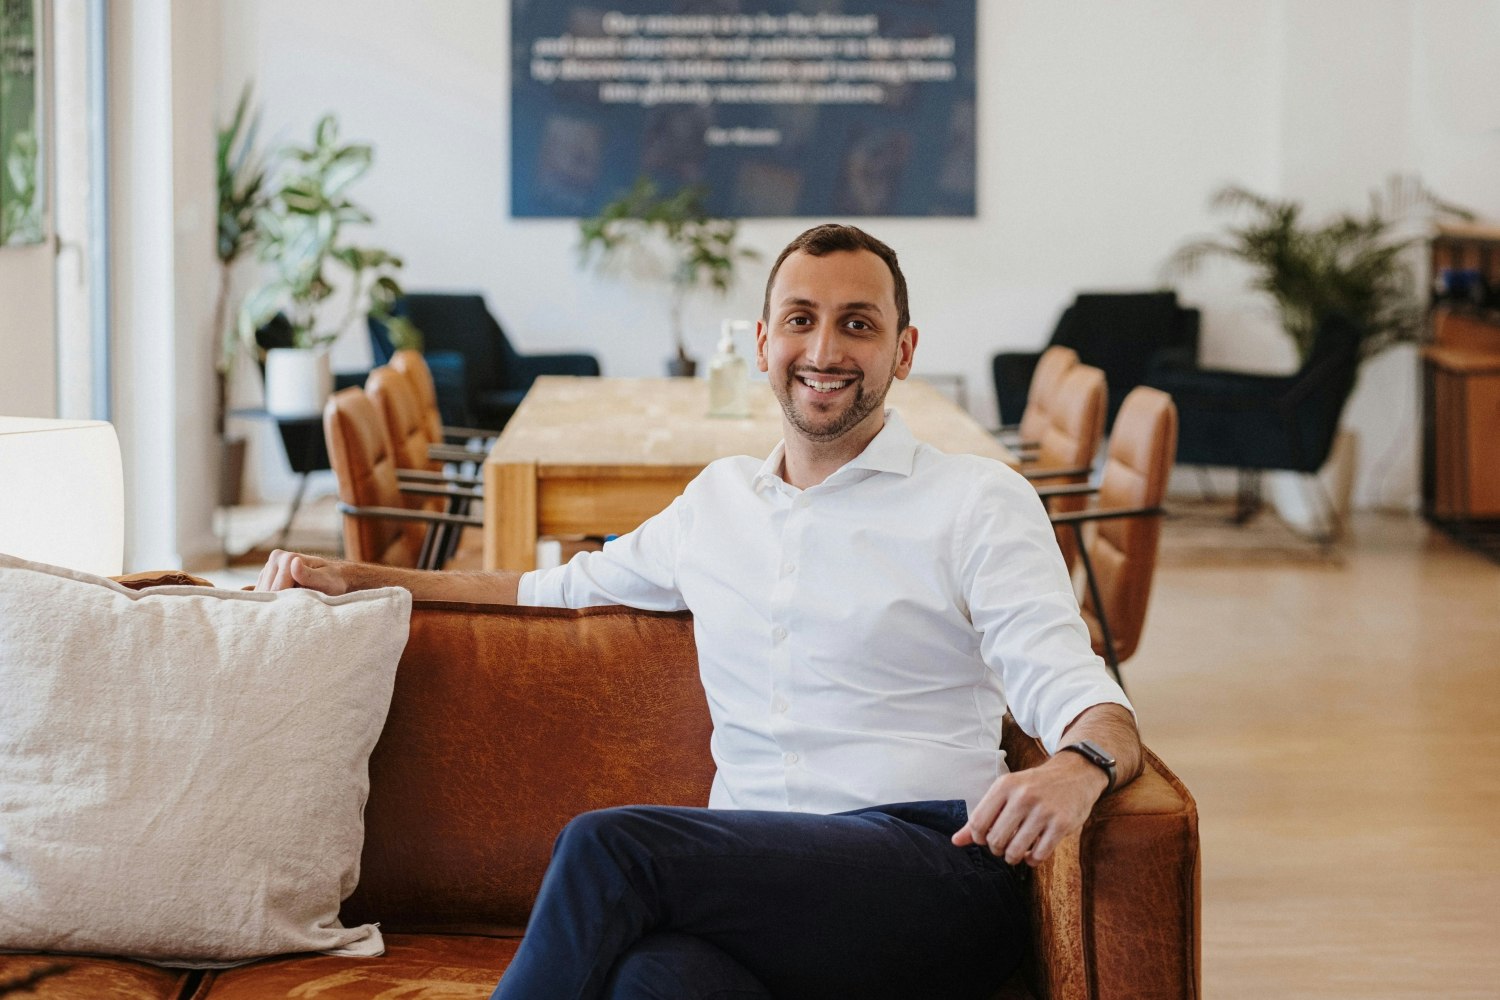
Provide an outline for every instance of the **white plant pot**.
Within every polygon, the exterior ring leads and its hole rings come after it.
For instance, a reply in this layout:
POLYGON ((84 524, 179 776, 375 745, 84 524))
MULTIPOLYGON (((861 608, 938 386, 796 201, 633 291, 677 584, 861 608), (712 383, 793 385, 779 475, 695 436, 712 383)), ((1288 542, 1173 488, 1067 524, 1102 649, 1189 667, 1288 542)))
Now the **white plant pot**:
POLYGON ((328 352, 322 349, 273 348, 267 352, 265 371, 265 409, 273 416, 281 418, 304 418, 320 415, 332 389, 333 381, 328 352))
POLYGON ((1270 498, 1281 518, 1297 532, 1313 537, 1324 537, 1335 533, 1336 528, 1346 520, 1350 512, 1358 458, 1358 434, 1341 428, 1336 435, 1327 460, 1316 476, 1321 480, 1323 492, 1321 496, 1305 474, 1290 472, 1274 472, 1267 476, 1270 498), (1334 506, 1331 512, 1326 508, 1325 499, 1334 506), (1337 520, 1331 520, 1330 514, 1336 515, 1337 520))

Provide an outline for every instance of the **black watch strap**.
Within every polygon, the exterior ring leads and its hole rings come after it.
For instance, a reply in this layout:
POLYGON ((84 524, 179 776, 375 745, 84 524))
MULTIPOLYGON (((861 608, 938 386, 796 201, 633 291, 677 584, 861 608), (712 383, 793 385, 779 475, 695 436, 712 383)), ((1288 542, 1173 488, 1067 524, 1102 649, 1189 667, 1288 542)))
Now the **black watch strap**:
POLYGON ((1116 782, 1116 760, 1091 740, 1081 740, 1081 741, 1061 747, 1059 752, 1068 751, 1078 754, 1105 772, 1108 778, 1105 795, 1114 789, 1116 782))

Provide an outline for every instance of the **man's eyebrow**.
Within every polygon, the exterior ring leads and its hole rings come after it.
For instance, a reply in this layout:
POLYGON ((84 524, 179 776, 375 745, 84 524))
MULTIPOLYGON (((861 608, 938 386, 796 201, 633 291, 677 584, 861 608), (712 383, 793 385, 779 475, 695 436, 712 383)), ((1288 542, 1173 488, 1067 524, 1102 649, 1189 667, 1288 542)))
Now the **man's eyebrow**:
MULTIPOLYGON (((836 305, 837 311, 863 311, 881 313, 882 309, 878 303, 867 301, 852 301, 836 305)), ((789 307, 815 308, 820 304, 810 299, 790 297, 782 300, 781 304, 782 308, 789 307)))

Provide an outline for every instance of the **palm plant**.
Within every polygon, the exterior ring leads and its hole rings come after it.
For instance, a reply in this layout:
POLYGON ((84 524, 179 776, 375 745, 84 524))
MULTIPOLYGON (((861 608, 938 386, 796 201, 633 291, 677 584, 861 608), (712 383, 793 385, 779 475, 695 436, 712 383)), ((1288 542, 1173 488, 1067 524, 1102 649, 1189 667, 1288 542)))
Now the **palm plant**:
POLYGON ((290 325, 292 347, 315 348, 328 345, 359 316, 365 312, 386 324, 397 347, 418 346, 421 337, 407 319, 390 315, 402 291, 394 276, 404 262, 385 250, 354 245, 346 240, 345 226, 371 223, 371 215, 349 198, 348 189, 370 169, 374 155, 369 144, 340 144, 336 118, 328 114, 317 123, 312 145, 285 150, 278 186, 254 216, 259 259, 270 268, 270 277, 247 298, 240 311, 239 331, 247 339, 280 311, 290 325), (325 325, 322 307, 336 291, 334 265, 343 270, 349 305, 339 321, 325 325))
POLYGON ((685 187, 671 195, 662 195, 653 181, 641 176, 626 193, 605 205, 596 216, 580 220, 580 251, 584 263, 607 267, 627 253, 638 271, 664 278, 671 283, 671 328, 676 357, 682 365, 690 362, 682 329, 682 311, 687 294, 704 285, 722 295, 732 285, 737 260, 759 257, 753 249, 735 247, 739 225, 738 220, 709 216, 704 207, 707 189, 701 185, 685 187))
POLYGON ((1252 286, 1272 296, 1283 327, 1295 343, 1299 359, 1306 360, 1322 320, 1331 313, 1341 313, 1362 329, 1361 355, 1366 358, 1401 342, 1418 340, 1423 329, 1424 311, 1411 248, 1423 241, 1434 215, 1473 218, 1469 212, 1440 200, 1415 178, 1392 178, 1384 191, 1373 191, 1367 215, 1342 213, 1319 227, 1305 223, 1299 202, 1265 197, 1239 185, 1226 186, 1212 197, 1212 209, 1249 212, 1245 222, 1228 226, 1224 236, 1195 240, 1178 249, 1167 263, 1168 274, 1192 272, 1208 257, 1226 257, 1242 261, 1254 270, 1252 286))

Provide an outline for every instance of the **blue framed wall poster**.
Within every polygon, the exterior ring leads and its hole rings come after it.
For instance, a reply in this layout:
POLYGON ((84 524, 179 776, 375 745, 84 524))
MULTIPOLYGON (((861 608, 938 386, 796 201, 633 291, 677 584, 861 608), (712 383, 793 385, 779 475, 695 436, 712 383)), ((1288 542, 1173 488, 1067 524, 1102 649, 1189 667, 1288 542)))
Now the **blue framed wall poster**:
POLYGON ((592 215, 644 174, 668 192, 693 183, 707 185, 709 212, 735 217, 975 216, 975 0, 847 0, 836 13, 811 0, 614 0, 608 7, 550 0, 512 0, 512 216, 559 217, 592 215))

